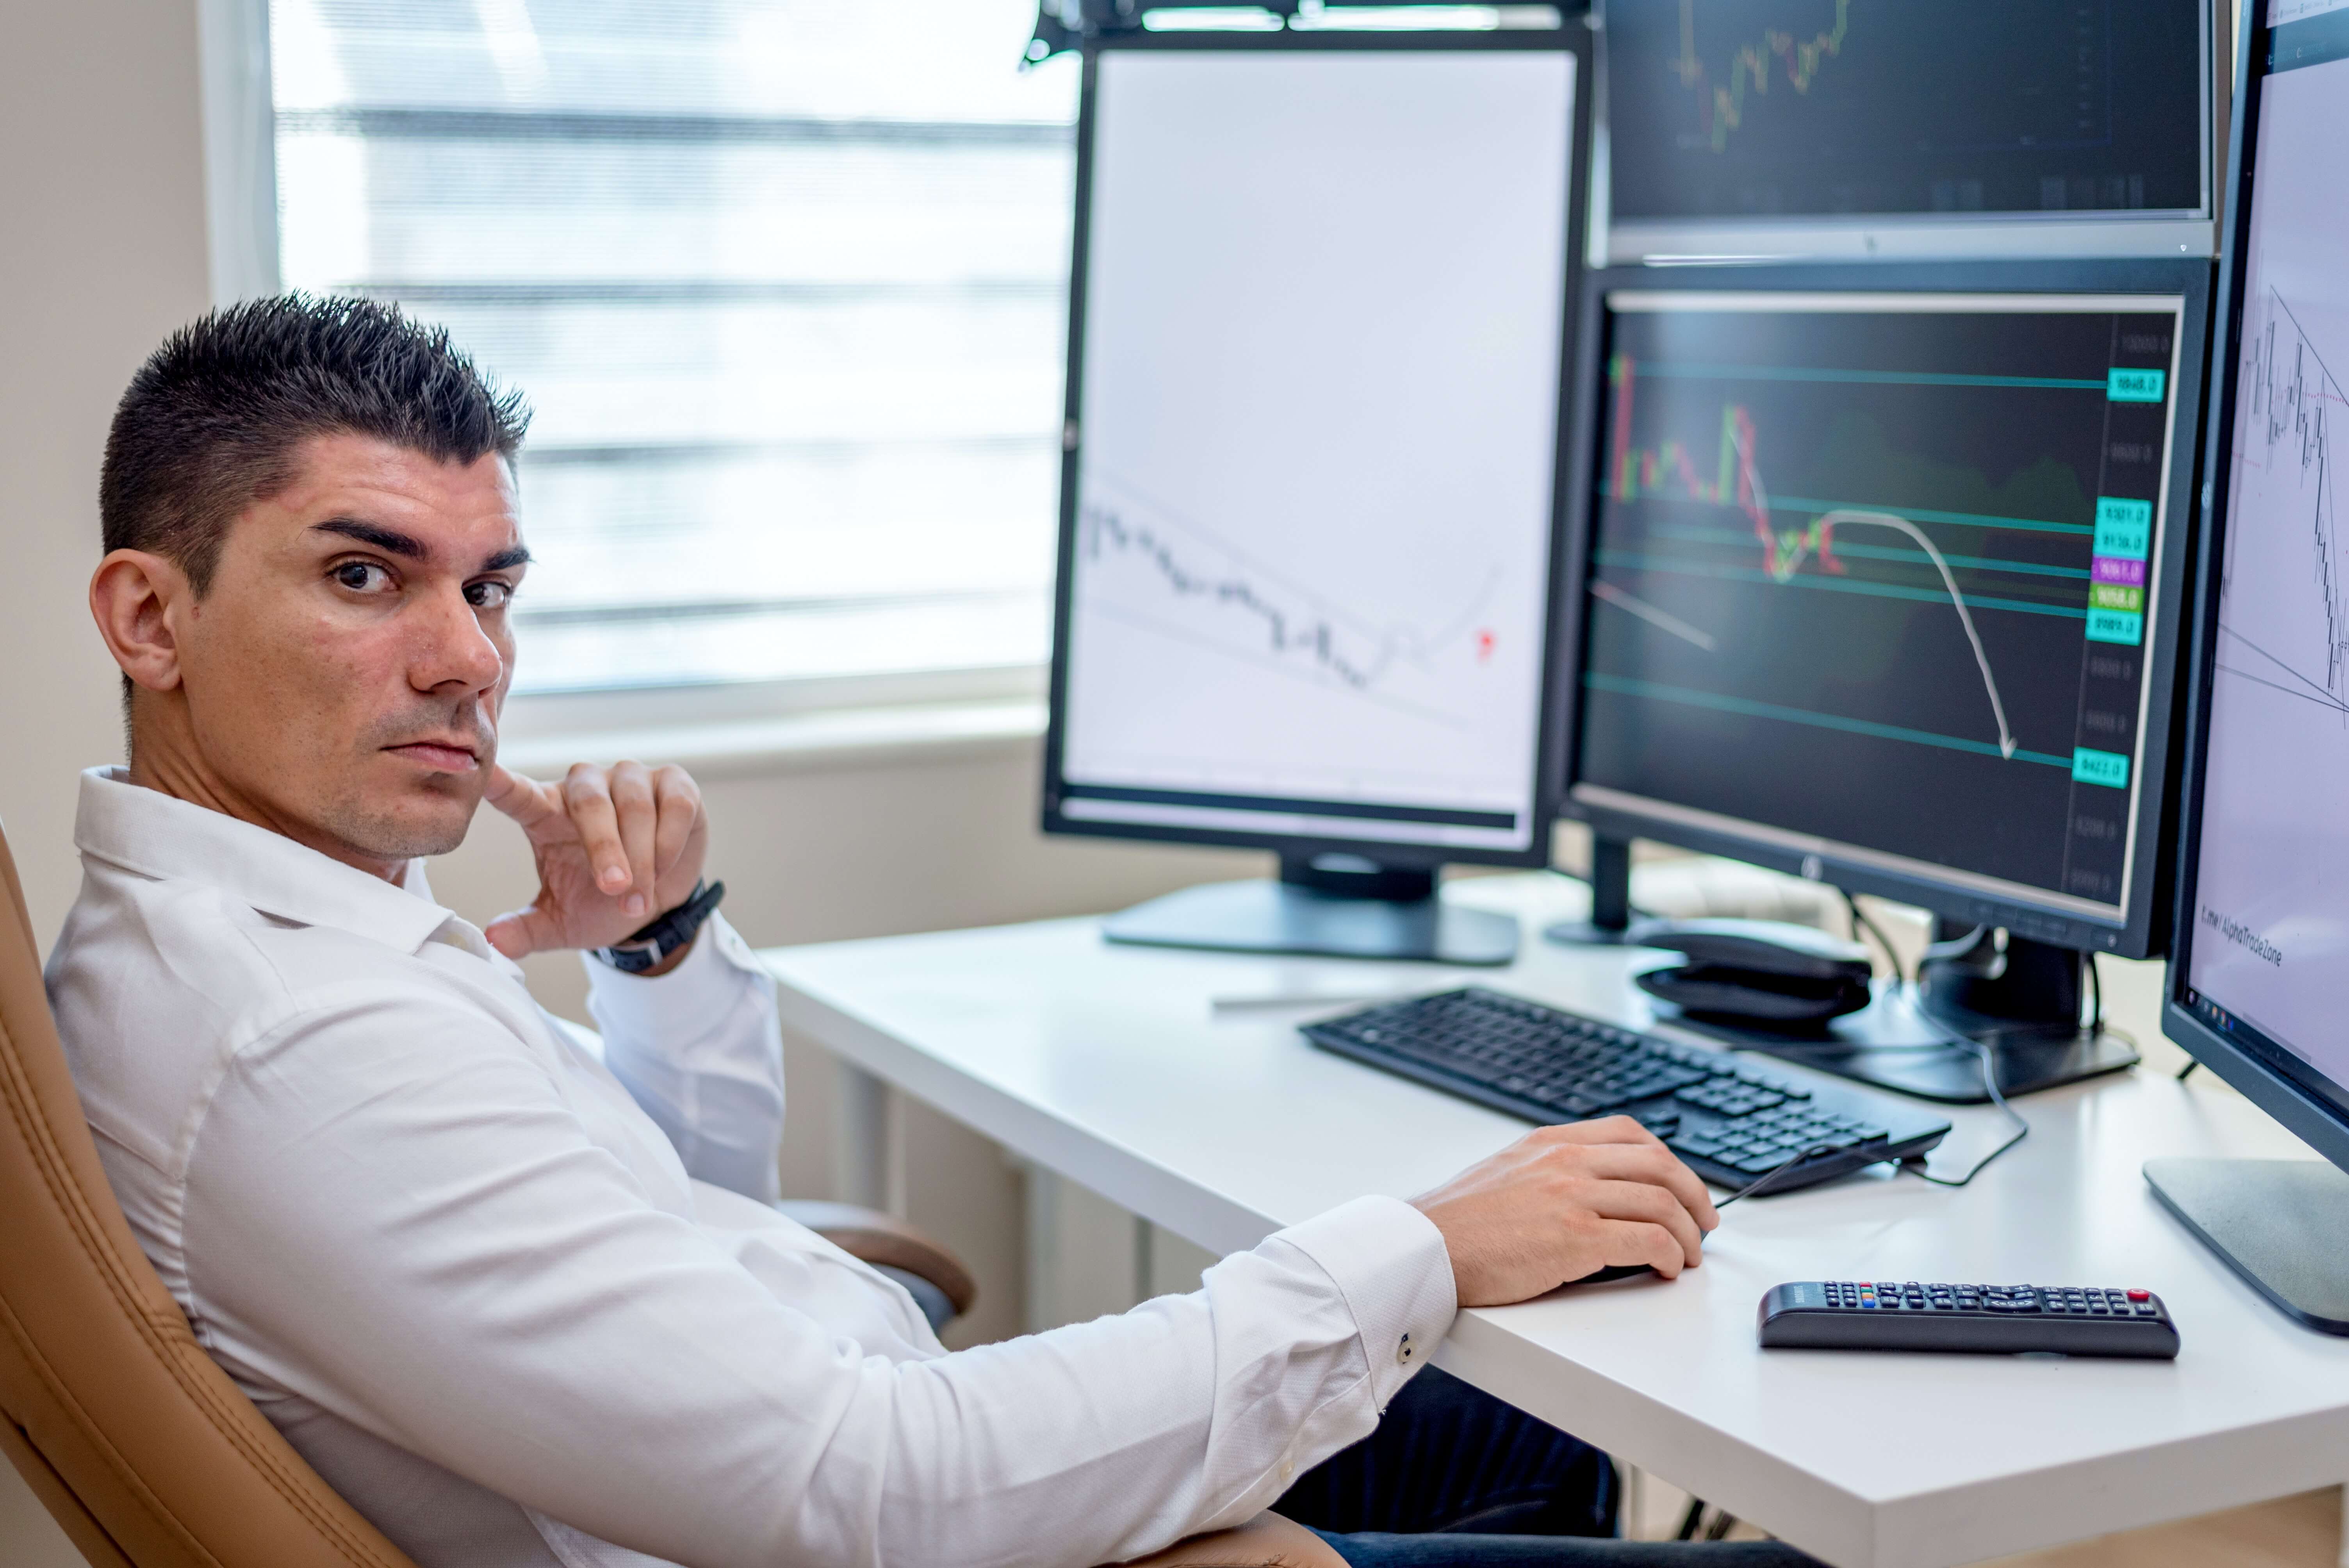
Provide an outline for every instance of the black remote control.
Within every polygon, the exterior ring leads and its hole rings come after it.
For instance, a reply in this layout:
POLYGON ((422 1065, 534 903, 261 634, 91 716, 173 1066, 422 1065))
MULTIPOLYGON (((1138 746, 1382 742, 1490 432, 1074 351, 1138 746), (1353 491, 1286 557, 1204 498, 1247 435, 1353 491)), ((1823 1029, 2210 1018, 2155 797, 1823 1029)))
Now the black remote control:
POLYGON ((1759 1310, 1759 1343, 1765 1347, 1933 1351, 1996 1354, 2051 1353, 2054 1354, 2174 1359, 2180 1345, 2176 1327, 2160 1299, 2146 1289, 1923 1284, 1912 1282, 1806 1282, 1778 1284, 1764 1294, 1759 1310))

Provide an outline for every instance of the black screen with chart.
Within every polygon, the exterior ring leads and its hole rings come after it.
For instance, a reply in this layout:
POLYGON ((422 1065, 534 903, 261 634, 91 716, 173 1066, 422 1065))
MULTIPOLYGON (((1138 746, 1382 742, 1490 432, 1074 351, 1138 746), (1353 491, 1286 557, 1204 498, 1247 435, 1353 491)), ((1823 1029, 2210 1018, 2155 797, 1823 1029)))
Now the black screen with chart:
POLYGON ((2183 301, 2158 296, 1617 293, 1609 296, 1609 334, 1587 596, 1578 800, 2005 893, 2091 918, 2116 919, 2127 902, 2137 815, 2160 787, 2144 778, 2146 708, 2183 301))
POLYGON ((2196 0, 1613 0, 1607 6, 1612 206, 1617 221, 2197 211, 2204 205, 2204 4, 2196 0))

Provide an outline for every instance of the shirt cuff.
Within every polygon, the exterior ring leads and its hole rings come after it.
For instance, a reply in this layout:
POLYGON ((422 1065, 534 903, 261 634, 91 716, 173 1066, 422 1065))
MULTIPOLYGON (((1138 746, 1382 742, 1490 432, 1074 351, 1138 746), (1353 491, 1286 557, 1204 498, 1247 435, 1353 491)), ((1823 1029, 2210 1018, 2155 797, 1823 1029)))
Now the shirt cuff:
POLYGON ((587 953, 581 955, 589 977, 590 1008, 604 1031, 638 1040, 695 1038, 718 1027, 740 1000, 745 987, 756 985, 765 973, 744 941, 719 913, 710 914, 687 954, 675 969, 657 976, 627 975, 587 953))
POLYGON ((1381 1411, 1433 1352, 1457 1315, 1456 1287, 1443 1234, 1423 1213, 1398 1198, 1373 1196, 1357 1199, 1278 1234, 1307 1255, 1336 1283, 1357 1326, 1381 1411))

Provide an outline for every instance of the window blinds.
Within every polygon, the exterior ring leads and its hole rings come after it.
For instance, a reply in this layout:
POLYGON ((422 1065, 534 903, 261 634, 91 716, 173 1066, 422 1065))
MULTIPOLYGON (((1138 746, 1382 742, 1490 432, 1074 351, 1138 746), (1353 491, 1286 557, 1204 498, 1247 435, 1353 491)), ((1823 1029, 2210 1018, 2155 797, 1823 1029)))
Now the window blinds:
POLYGON ((1075 82, 1072 60, 1018 68, 1033 7, 1023 0, 270 0, 281 268, 286 287, 373 295, 447 326, 493 377, 525 390, 537 417, 518 471, 525 532, 538 559, 515 610, 522 647, 517 690, 546 692, 1030 668, 1046 655, 1058 473, 1075 82))

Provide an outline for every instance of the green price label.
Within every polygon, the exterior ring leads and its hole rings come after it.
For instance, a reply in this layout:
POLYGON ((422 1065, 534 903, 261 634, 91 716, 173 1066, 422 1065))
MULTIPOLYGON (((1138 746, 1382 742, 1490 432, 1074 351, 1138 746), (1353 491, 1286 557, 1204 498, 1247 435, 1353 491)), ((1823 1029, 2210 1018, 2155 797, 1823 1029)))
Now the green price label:
POLYGON ((2086 638, 2091 641, 2130 645, 2141 645, 2142 640, 2143 616, 2139 614, 2119 610, 2091 607, 2087 614, 2086 638))
POLYGON ((2073 781, 2118 789, 2127 787, 2131 761, 2127 756, 2087 748, 2075 748, 2073 761, 2073 781))

